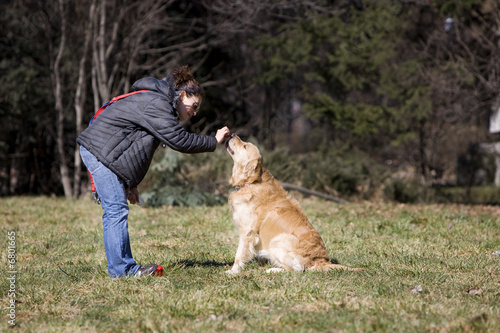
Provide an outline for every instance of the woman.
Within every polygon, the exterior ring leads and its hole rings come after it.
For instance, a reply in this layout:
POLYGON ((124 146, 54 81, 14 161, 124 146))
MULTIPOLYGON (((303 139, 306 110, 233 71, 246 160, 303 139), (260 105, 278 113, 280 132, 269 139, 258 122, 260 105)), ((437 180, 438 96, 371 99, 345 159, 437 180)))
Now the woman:
POLYGON ((155 263, 144 267, 137 264, 133 258, 130 246, 127 221, 129 209, 127 199, 133 204, 140 202, 137 187, 147 172, 155 150, 162 144, 180 152, 191 153, 211 152, 231 133, 227 127, 220 128, 214 136, 202 136, 185 131, 179 123, 179 119, 184 121, 197 114, 202 101, 203 91, 186 66, 176 69, 173 74, 161 80, 153 78, 143 78, 134 83, 132 91, 145 90, 109 104, 106 108, 76 140, 80 145, 80 153, 83 161, 92 176, 103 211, 103 229, 105 250, 108 264, 108 272, 111 277, 155 275, 162 276, 163 268, 155 263))

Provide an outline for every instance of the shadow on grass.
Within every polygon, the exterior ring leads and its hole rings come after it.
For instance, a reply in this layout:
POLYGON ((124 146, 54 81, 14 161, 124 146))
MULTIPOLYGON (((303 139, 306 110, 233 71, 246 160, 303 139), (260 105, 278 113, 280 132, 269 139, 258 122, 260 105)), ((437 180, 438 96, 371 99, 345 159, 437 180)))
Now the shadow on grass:
POLYGON ((169 265, 169 267, 197 267, 195 266, 204 267, 217 267, 232 266, 234 262, 220 262, 213 260, 201 261, 193 259, 183 259, 169 265))
MULTIPOLYGON (((214 260, 210 260, 202 261, 194 259, 182 259, 163 267, 221 267, 232 267, 235 262, 219 262, 214 260)), ((334 264, 340 264, 336 258, 330 258, 330 262, 334 264)), ((259 262, 259 266, 265 266, 271 264, 268 262, 259 262)), ((257 261, 253 260, 252 262, 257 261)))

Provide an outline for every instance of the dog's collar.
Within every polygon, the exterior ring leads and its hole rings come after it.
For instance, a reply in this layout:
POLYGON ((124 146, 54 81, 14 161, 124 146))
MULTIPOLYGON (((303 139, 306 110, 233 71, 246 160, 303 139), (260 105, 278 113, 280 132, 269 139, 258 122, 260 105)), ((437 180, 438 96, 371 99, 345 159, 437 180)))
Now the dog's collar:
POLYGON ((242 186, 236 186, 234 187, 236 191, 239 191, 242 187, 246 187, 251 185, 247 183, 242 186))

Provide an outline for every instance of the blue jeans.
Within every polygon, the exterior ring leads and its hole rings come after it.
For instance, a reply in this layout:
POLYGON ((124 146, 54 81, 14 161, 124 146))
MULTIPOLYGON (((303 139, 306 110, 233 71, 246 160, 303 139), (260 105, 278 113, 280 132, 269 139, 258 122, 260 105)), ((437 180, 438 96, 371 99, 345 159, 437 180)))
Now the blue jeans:
POLYGON ((129 210, 124 183, 110 170, 97 160, 97 158, 81 145, 80 152, 83 162, 92 176, 95 185, 96 191, 101 201, 101 206, 103 210, 103 215, 102 219, 103 225, 104 244, 108 266, 108 272, 110 277, 121 277, 127 275, 133 275, 140 267, 134 260, 131 252, 127 222, 129 210))

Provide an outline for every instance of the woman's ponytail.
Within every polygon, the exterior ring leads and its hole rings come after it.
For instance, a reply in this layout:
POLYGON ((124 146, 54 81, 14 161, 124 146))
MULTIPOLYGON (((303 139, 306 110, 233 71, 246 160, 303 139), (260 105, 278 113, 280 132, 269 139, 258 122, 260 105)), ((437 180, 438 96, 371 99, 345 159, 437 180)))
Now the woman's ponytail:
POLYGON ((192 74, 189 70, 187 65, 178 68, 172 73, 174 83, 177 91, 185 91, 188 96, 203 96, 203 90, 192 74))

